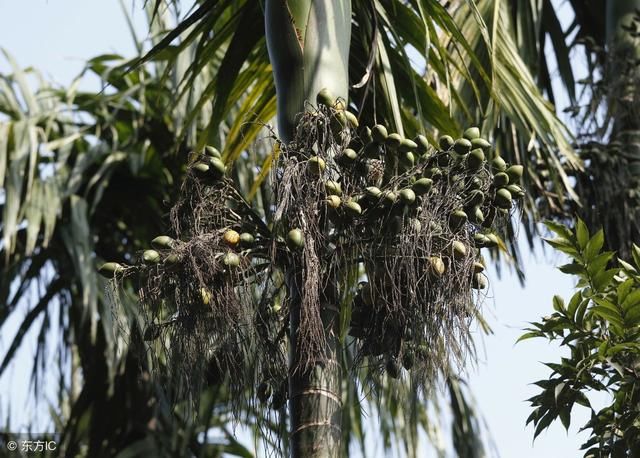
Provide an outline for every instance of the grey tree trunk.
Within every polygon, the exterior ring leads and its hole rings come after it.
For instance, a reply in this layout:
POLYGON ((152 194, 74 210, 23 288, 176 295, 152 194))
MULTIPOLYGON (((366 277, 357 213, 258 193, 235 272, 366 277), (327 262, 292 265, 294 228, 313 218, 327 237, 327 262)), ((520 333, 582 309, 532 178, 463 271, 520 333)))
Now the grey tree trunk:
POLYGON ((606 207, 625 215, 626 219, 615 223, 615 227, 609 227, 607 234, 618 234, 615 248, 621 256, 630 259, 632 243, 640 244, 640 46, 638 38, 632 36, 630 28, 638 26, 637 17, 634 25, 634 12, 640 11, 640 0, 608 0, 607 5, 607 37, 610 53, 614 58, 624 62, 623 67, 610 69, 613 76, 610 80, 614 88, 615 103, 613 112, 614 118, 612 139, 620 143, 622 159, 618 162, 621 169, 617 181, 621 205, 615 205, 606 207))
POLYGON ((608 143, 598 166, 589 168, 593 178, 587 189, 591 196, 584 211, 586 219, 594 231, 603 226, 609 248, 618 252, 620 257, 629 259, 632 243, 640 243, 640 51, 639 40, 632 35, 633 27, 638 27, 633 18, 636 9, 640 9, 640 0, 607 0, 606 5, 606 33, 607 59, 605 77, 607 92, 607 113, 610 122, 606 124, 609 130, 600 134, 609 136, 608 143))
MULTIPOLYGON (((337 356, 339 323, 339 314, 336 306, 337 300, 335 293, 325 292, 322 302, 322 318, 326 339, 325 357, 306 371, 296 369, 301 361, 305 361, 308 357, 300 352, 296 337, 300 318, 300 307, 292 307, 291 318, 291 365, 289 383, 289 408, 291 425, 290 438, 291 458, 333 458, 339 456, 341 444, 341 371, 337 356)), ((296 291, 291 291, 293 300, 300 304, 299 295, 295 295, 296 291)))
POLYGON ((611 59, 608 71, 609 84, 613 89, 612 97, 616 99, 611 101, 615 107, 614 116, 614 136, 629 129, 636 131, 640 128, 640 121, 637 116, 640 112, 636 105, 640 85, 637 80, 640 67, 635 62, 640 56, 640 49, 637 38, 633 37, 629 28, 633 23, 633 17, 636 9, 640 10, 640 0, 611 0, 607 2, 606 17, 606 36, 610 59, 611 59))
MULTIPOLYGON (((265 7, 265 25, 268 50, 274 74, 277 94, 278 130, 280 138, 287 143, 293 139, 297 117, 304 111, 307 103, 315 104, 316 94, 325 87, 336 97, 348 100, 348 67, 351 27, 351 0, 267 0, 265 7)), ((301 371, 299 361, 308 361, 308 355, 303 355, 298 340, 298 329, 300 321, 301 293, 297 288, 300 282, 290 281, 288 285, 291 301, 290 334, 291 347, 289 380, 290 447, 292 458, 330 458, 339 456, 341 435, 341 374, 337 358, 339 317, 335 289, 322 295, 321 314, 326 338, 325 357, 311 365, 309 370, 301 371)))
POLYGON ((640 9, 640 0, 609 0, 606 4, 606 28, 607 40, 610 44, 615 42, 619 45, 628 46, 635 48, 635 41, 628 31, 622 26, 627 26, 631 24, 634 13, 636 9, 640 9))

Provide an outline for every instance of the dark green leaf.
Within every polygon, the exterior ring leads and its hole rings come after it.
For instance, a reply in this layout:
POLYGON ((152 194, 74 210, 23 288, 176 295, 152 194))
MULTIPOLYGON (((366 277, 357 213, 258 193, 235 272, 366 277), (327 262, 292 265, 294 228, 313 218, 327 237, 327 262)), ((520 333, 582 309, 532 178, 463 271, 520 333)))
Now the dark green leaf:
POLYGON ((546 227, 555 233, 561 238, 567 240, 575 240, 575 239, 571 231, 565 226, 559 223, 552 221, 545 221, 544 224, 546 227))
POLYGON ((604 244, 604 232, 601 228, 588 242, 584 250, 584 256, 585 262, 589 263, 601 250, 604 244))
POLYGON ((571 406, 567 406, 569 407, 562 407, 559 412, 559 416, 562 423, 566 430, 568 431, 571 421, 571 406))
POLYGON ((531 331, 533 332, 528 332, 519 337, 516 342, 517 343, 521 341, 536 337, 545 337, 544 333, 537 331, 531 331))
POLYGON ((586 225, 582 219, 578 219, 576 226, 576 236, 578 245, 581 250, 585 250, 586 246, 589 241, 589 231, 586 225))
POLYGON ((579 291, 575 293, 574 293, 568 305, 567 310, 567 315, 573 319, 575 320, 575 314, 578 307, 582 300, 582 296, 580 292, 579 291))
POLYGON ((559 295, 554 295, 553 300, 553 309, 559 312, 564 312, 565 308, 564 302, 562 298, 563 297, 557 296, 559 295))
POLYGON ((542 239, 556 249, 573 257, 578 257, 579 254, 577 250, 567 239, 561 238, 554 239, 542 239))
POLYGON ((593 289, 597 292, 604 292, 606 288, 610 286, 612 281, 614 277, 618 273, 617 269, 608 269, 595 274, 593 278, 592 283, 593 289))
POLYGON ((586 270, 581 264, 574 262, 575 263, 567 264, 563 265, 558 268, 560 271, 566 274, 581 275, 586 274, 586 270))
POLYGON ((589 275, 593 276, 606 268, 609 262, 613 256, 613 253, 609 252, 605 252, 598 255, 591 259, 587 266, 587 270, 589 275))
POLYGON ((535 430, 534 435, 534 439, 545 429, 546 429, 557 416, 555 412, 549 410, 542 418, 537 421, 535 430))

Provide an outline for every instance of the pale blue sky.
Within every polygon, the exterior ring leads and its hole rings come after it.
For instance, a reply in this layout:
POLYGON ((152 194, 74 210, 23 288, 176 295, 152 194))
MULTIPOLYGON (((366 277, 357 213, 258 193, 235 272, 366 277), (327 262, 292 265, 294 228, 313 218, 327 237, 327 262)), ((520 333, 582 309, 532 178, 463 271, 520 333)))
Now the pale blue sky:
MULTIPOLYGON (((582 456, 577 447, 587 438, 584 434, 577 436, 577 426, 586 420, 584 413, 575 419, 568 435, 559 424, 553 426, 532 444, 533 429, 523 427, 530 410, 524 400, 537 392, 529 383, 548 376, 549 370, 539 362, 559 360, 558 349, 540 340, 527 341, 515 346, 515 341, 529 321, 539 320, 541 316, 551 313, 551 298, 556 293, 568 299, 572 290, 571 278, 554 269, 563 259, 540 255, 536 258, 526 252, 525 258, 527 286, 522 290, 514 276, 507 274, 500 279, 491 271, 491 293, 484 306, 484 313, 494 331, 493 335, 477 340, 480 358, 477 368, 470 368, 469 383, 490 429, 497 448, 503 458, 558 458, 582 456)), ((85 59, 102 53, 115 52, 131 57, 135 50, 118 0, 0 0, 0 46, 11 53, 22 67, 32 66, 38 69, 48 78, 63 84, 69 83, 81 70, 85 59)), ((29 367, 19 363, 0 379, 0 418, 6 418, 5 406, 9 399, 12 404, 12 415, 19 423, 24 421, 25 415, 32 415, 34 406, 24 404, 29 367)), ((4 354, 19 322, 17 318, 0 330, 0 357, 4 354)), ((146 31, 144 18, 140 11, 143 1, 137 1, 133 9, 129 0, 128 9, 135 12, 134 21, 142 37, 146 31)), ((30 338, 24 348, 23 361, 29 361, 29 355, 35 348, 35 339, 30 338)), ((5 60, 0 57, 0 72, 7 72, 9 68, 5 60)))

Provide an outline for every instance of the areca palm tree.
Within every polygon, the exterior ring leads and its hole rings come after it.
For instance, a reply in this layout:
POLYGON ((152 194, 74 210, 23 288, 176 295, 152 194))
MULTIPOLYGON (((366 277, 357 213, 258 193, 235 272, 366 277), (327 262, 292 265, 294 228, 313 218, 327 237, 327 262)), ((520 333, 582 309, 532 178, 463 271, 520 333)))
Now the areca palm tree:
MULTIPOLYGON (((356 108, 364 125, 384 120, 392 129, 409 137, 423 132, 433 141, 439 132, 459 136, 463 125, 484 121, 486 128, 492 128, 506 158, 527 165, 541 157, 552 166, 553 186, 558 196, 568 191, 566 172, 560 164, 578 167, 561 124, 537 92, 509 32, 509 18, 486 7, 488 2, 462 4, 449 11, 436 2, 353 1, 352 12, 338 8, 341 27, 326 37, 328 49, 319 48, 327 63, 314 69, 312 83, 273 81, 269 58, 270 53, 277 79, 285 73, 291 57, 280 52, 300 39, 297 33, 276 37, 286 26, 289 18, 276 10, 282 3, 199 1, 191 14, 170 30, 159 2, 152 22, 157 44, 140 60, 111 65, 109 56, 93 59, 88 66, 116 90, 113 96, 44 90, 33 96, 17 67, 2 87, 3 112, 11 119, 1 124, 6 142, 0 144, 3 184, 2 252, 5 257, 3 296, 10 312, 30 283, 56 273, 22 327, 26 331, 39 314, 49 314, 54 298, 59 298, 70 317, 69 335, 76 361, 81 362, 82 390, 70 394, 71 414, 65 421, 65 446, 71 453, 81 448, 83 418, 90 418, 89 455, 113 453, 127 446, 145 448, 151 422, 176 420, 152 382, 140 384, 140 393, 129 392, 130 380, 145 379, 148 368, 135 350, 143 338, 134 301, 125 295, 117 315, 130 334, 124 353, 118 352, 123 338, 112 330, 115 326, 101 280, 95 275, 96 258, 129 262, 166 223, 163 217, 185 171, 189 152, 210 143, 222 148, 222 156, 252 206, 267 215, 271 198, 265 184, 273 152, 248 147, 262 131, 262 125, 278 112, 282 138, 288 139, 294 115, 304 110, 304 102, 326 85, 356 108), (107 405, 115 411, 123 402, 139 415, 132 420, 118 415, 111 426, 103 424, 98 412, 107 405), (461 33, 474 23, 475 36, 461 33), (132 194, 138 197, 131 205, 122 205, 132 194), (252 169, 255 162, 265 165, 259 173, 252 169), (156 397, 156 404, 135 404, 156 397), (164 111, 167 106, 176 107, 169 115, 164 111), (95 361, 94 354, 104 355, 104 360, 95 361), (10 291, 11 284, 18 284, 17 292, 10 291), (103 450, 105 438, 112 449, 103 450)), ((405 440, 408 453, 415 446, 417 425, 429 426, 423 409, 402 410, 390 384, 375 387, 383 392, 380 411, 396 420, 386 427, 405 440)), ((361 413, 355 402, 358 384, 346 379, 343 391, 345 397, 343 450, 349 447, 348 435, 361 429, 361 413)), ((470 457, 479 450, 466 447, 464 438, 474 420, 468 414, 455 379, 449 379, 458 414, 457 444, 470 457)), ((554 201, 553 190, 532 177, 525 182, 532 197, 525 208, 534 216, 536 197, 554 201)), ((318 36, 319 23, 305 20, 319 16, 295 15, 298 28, 310 37, 318 36)), ((174 442, 174 452, 206 453, 190 435, 192 443, 174 442)), ((302 75, 316 62, 314 50, 303 56, 302 75)), ((244 453, 228 433, 225 443, 217 446, 244 453)), ((19 336, 3 360, 6 367, 20 344, 19 336)), ((311 2, 306 7, 331 6, 333 2, 311 2)), ((205 422, 192 428, 194 434, 207 427, 205 422)), ((304 12, 305 2, 294 5, 304 12)), ((418 400, 416 391, 406 392, 418 400)))
POLYGON ((564 2, 564 16, 571 21, 563 30, 560 5, 550 1, 541 2, 525 7, 519 6, 519 2, 507 2, 509 10, 519 28, 518 34, 522 37, 520 49, 536 74, 538 85, 554 99, 550 68, 557 67, 562 88, 571 103, 566 112, 573 118, 578 150, 586 165, 585 171, 576 175, 576 192, 582 196, 580 205, 573 204, 555 214, 561 217, 570 217, 577 212, 593 230, 603 225, 607 237, 607 243, 624 258, 629 258, 631 246, 639 240, 637 195, 639 163, 637 151, 637 117, 634 109, 638 91, 637 76, 639 2, 625 1, 564 2), (585 66, 583 78, 578 79, 579 68, 570 63, 578 59, 582 60, 585 66), (547 44, 554 50, 555 63, 545 51, 547 44))

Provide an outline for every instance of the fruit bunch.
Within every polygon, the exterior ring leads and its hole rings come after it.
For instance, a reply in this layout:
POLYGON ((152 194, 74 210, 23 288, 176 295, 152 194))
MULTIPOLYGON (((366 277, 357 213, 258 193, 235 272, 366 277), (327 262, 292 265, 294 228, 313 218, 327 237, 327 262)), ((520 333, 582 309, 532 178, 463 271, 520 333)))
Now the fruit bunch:
POLYGON ((247 386, 244 356, 258 339, 262 346, 272 345, 270 365, 280 373, 284 371, 285 359, 279 355, 275 341, 284 337, 280 332, 284 324, 271 319, 271 308, 254 300, 256 292, 264 283, 260 276, 265 274, 255 266, 270 259, 268 248, 271 240, 271 232, 233 185, 227 174, 220 154, 214 147, 207 147, 199 154, 195 155, 182 188, 181 197, 171 211, 172 234, 155 237, 132 265, 108 262, 99 269, 104 276, 117 280, 130 275, 137 278, 140 309, 145 326, 142 332, 144 340, 167 356, 167 367, 179 378, 190 373, 187 387, 194 380, 192 395, 198 391, 198 383, 207 379, 212 367, 217 376, 233 378, 235 387, 247 386))
POLYGON ((381 124, 361 127, 358 117, 324 90, 317 96, 317 107, 301 115, 292 142, 280 145, 280 153, 272 170, 273 210, 268 222, 250 206, 227 176, 227 167, 217 149, 208 146, 193 158, 178 201, 171 211, 171 235, 158 236, 131 267, 109 262, 100 269, 105 276, 118 278, 135 273, 139 278, 139 301, 147 322, 144 338, 173 354, 173 366, 185 373, 198 369, 203 356, 240 391, 256 379, 256 397, 278 410, 287 399, 287 370, 302 370, 325 356, 327 332, 338 332, 356 348, 355 364, 368 368, 372 376, 384 374, 397 378, 405 367, 417 382, 426 384, 451 363, 451 355, 462 358, 470 324, 487 283, 481 249, 501 245, 499 234, 515 203, 525 195, 519 184, 523 166, 506 164, 476 127, 467 128, 459 139, 444 135, 435 143, 420 135, 408 139, 381 124), (342 329, 327 329, 326 312, 336 313, 341 303, 342 329), (289 365, 287 352, 295 338, 297 357, 289 365))
POLYGON ((472 291, 487 288, 481 249, 500 245, 498 232, 507 220, 515 202, 525 195, 519 183, 524 169, 519 165, 510 165, 492 151, 490 142, 481 137, 478 127, 467 128, 459 139, 443 135, 434 148, 423 134, 409 140, 380 124, 359 128, 357 117, 345 109, 344 104, 322 91, 318 96, 318 111, 304 114, 293 142, 283 147, 276 174, 276 198, 280 211, 278 225, 283 229, 291 254, 289 269, 301 271, 302 309, 310 313, 319 310, 323 279, 354 265, 362 266, 363 277, 350 308, 349 334, 358 345, 360 362, 367 358, 366 367, 387 367, 390 376, 400 372, 393 369, 406 359, 405 367, 423 369, 425 378, 431 376, 444 343, 462 339, 475 312, 478 298, 472 291))

